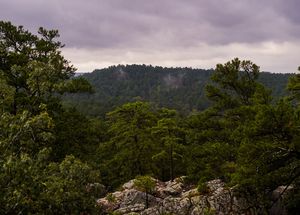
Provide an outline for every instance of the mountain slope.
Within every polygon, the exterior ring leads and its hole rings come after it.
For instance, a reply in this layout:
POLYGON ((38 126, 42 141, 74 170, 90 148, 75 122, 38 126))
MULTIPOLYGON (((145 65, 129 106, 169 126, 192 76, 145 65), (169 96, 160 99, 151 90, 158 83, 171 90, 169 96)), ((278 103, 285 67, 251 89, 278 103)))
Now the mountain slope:
MULTIPOLYGON (((149 101, 161 107, 165 107, 177 109, 182 113, 186 114, 193 110, 202 110, 208 107, 210 104, 205 95, 205 86, 210 80, 210 76, 213 71, 209 70, 185 68, 167 68, 142 65, 118 65, 84 74, 83 76, 93 85, 96 93, 89 95, 85 94, 77 95, 69 95, 65 97, 65 103, 74 105, 82 112, 89 115, 98 116, 104 116, 105 113, 122 104, 136 100, 149 101)), ((285 89, 288 79, 292 74, 275 74, 262 72, 259 79, 265 86, 272 89, 274 98, 276 98, 287 94, 285 89)))

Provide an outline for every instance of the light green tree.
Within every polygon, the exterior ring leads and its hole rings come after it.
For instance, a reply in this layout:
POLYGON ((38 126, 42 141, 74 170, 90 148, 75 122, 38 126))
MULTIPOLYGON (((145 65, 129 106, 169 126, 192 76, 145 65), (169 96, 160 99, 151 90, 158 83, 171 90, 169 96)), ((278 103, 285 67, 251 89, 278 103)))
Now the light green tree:
POLYGON ((145 208, 147 209, 149 206, 149 194, 150 194, 154 191, 156 184, 154 179, 151 178, 153 177, 147 176, 137 176, 134 181, 134 186, 139 190, 143 192, 145 192, 145 208))

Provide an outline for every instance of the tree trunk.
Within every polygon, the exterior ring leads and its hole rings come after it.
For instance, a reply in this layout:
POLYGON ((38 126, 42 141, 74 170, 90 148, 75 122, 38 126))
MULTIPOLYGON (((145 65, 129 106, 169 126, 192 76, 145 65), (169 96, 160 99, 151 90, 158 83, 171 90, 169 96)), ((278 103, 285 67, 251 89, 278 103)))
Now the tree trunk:
POLYGON ((173 183, 174 177, 174 169, 173 154, 173 145, 171 142, 170 151, 170 174, 171 180, 173 183))
POLYGON ((146 205, 145 206, 147 210, 149 206, 148 197, 148 192, 146 190, 145 194, 146 192, 146 205))

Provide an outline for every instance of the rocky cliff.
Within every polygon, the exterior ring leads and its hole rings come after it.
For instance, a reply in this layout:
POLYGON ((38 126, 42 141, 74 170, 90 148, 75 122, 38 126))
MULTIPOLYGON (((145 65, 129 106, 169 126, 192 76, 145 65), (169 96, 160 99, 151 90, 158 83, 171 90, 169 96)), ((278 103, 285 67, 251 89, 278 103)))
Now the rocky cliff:
MULTIPOLYGON (((108 194, 105 198, 102 198, 97 201, 102 208, 105 214, 124 214, 159 215, 165 214, 188 215, 195 215, 222 214, 226 215, 233 214, 261 214, 255 207, 251 207, 249 203, 246 199, 236 196, 233 188, 229 188, 219 179, 210 181, 205 184, 205 189, 201 189, 201 191, 194 186, 185 184, 183 176, 172 181, 164 182, 155 179, 156 185, 154 190, 148 197, 148 208, 146 208, 146 194, 136 189, 133 179, 123 185, 121 191, 108 194)), ((276 205, 276 210, 271 213, 273 214, 285 214, 285 211, 280 206, 276 205)))

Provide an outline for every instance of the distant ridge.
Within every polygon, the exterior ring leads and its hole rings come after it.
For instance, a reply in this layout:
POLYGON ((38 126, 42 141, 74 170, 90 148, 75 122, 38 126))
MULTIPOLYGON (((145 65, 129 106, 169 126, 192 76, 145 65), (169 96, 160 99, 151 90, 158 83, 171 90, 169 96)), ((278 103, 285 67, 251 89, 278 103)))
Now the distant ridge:
MULTIPOLYGON (((205 85, 210 81, 210 77, 213 71, 212 69, 208 70, 187 68, 171 68, 147 65, 119 65, 110 67, 103 69, 97 69, 90 73, 77 73, 76 76, 84 76, 93 86, 96 92, 91 95, 81 94, 83 95, 68 95, 65 99, 65 103, 74 105, 83 113, 95 116, 103 116, 114 108, 127 102, 139 100, 151 102, 158 106, 172 108, 176 109, 182 113, 187 114, 194 110, 200 111, 211 105, 205 95, 205 85)), ((286 87, 289 77, 293 74, 279 74, 263 72, 260 75, 259 81, 272 90, 274 99, 287 94, 286 87)))

